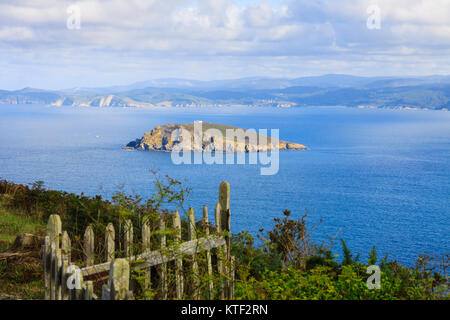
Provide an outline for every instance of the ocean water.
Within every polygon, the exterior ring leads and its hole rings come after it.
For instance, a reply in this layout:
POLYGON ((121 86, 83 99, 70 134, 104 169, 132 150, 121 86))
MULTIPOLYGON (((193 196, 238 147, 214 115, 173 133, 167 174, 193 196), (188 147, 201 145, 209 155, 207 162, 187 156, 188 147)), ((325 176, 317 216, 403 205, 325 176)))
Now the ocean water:
MULTIPOLYGON (((0 177, 18 183, 28 183, 42 179, 48 188, 92 195, 99 194, 109 198, 123 187, 129 192, 135 192, 144 197, 152 196, 153 188, 151 169, 183 180, 193 191, 185 206, 194 208, 200 218, 202 205, 206 204, 212 214, 218 195, 218 187, 221 181, 228 181, 231 185, 232 232, 247 230, 256 235, 260 228, 271 229, 273 218, 282 216, 283 209, 291 209, 293 217, 299 217, 309 210, 308 222, 313 225, 323 220, 313 235, 318 242, 327 239, 327 234, 339 234, 353 251, 365 259, 374 244, 380 256, 389 253, 389 257, 411 266, 420 253, 442 254, 450 251, 450 112, 426 111, 356 109, 336 107, 289 109, 260 108, 136 109, 62 108, 26 105, 0 105, 0 177), (172 123, 187 123, 199 120, 256 129, 280 129, 280 139, 306 144, 311 150, 281 152, 279 173, 272 176, 261 176, 259 165, 173 165, 169 153, 125 151, 120 148, 157 125, 172 123)), ((339 245, 334 250, 340 255, 339 245)))

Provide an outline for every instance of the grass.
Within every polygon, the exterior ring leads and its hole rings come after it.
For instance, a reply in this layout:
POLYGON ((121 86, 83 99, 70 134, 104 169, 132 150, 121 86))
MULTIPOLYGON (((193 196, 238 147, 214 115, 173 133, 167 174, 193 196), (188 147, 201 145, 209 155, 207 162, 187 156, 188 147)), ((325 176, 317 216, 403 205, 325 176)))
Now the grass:
POLYGON ((20 211, 7 209, 5 205, 6 200, 3 196, 0 199, 0 252, 5 251, 14 241, 17 235, 24 233, 39 234, 43 234, 45 229, 45 225, 43 221, 34 217, 27 216, 20 211))
MULTIPOLYGON (((42 277, 43 272, 41 262, 39 258, 39 252, 34 255, 14 260, 0 260, 0 299, 38 299, 42 298, 42 290, 43 286, 42 277)), ((19 211, 7 209, 5 205, 6 199, 0 196, 0 252, 6 251, 13 243, 17 235, 24 233, 39 234, 43 234, 45 229, 45 225, 43 221, 37 218, 30 217, 19 211)))

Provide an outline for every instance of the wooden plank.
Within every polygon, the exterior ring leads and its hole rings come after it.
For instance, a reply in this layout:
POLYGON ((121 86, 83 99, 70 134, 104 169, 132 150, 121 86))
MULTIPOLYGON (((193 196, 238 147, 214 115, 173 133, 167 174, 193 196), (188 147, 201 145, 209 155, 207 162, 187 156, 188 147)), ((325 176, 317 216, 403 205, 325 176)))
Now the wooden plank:
POLYGON ((219 187, 219 201, 221 209, 220 220, 220 224, 223 231, 229 231, 227 227, 228 225, 227 217, 227 213, 226 213, 230 208, 230 187, 229 183, 225 182, 222 182, 219 187))
MULTIPOLYGON (((144 262, 136 266, 136 269, 143 269, 169 262, 174 260, 179 257, 180 254, 188 256, 201 252, 203 250, 209 250, 222 247, 226 245, 225 238, 212 235, 209 237, 191 241, 184 242, 180 245, 180 249, 177 254, 164 252, 167 254, 162 254, 160 250, 150 251, 152 252, 138 255, 132 258, 133 261, 140 260, 138 261, 144 260, 144 262)), ((106 262, 98 265, 82 268, 81 271, 84 277, 87 277, 110 271, 110 263, 106 262)))
POLYGON ((85 258, 86 266, 90 266, 94 265, 95 245, 94 233, 93 229, 91 225, 89 225, 86 229, 84 234, 83 249, 84 256, 85 258))
MULTIPOLYGON (((225 292, 224 275, 224 257, 225 253, 222 245, 222 247, 217 248, 217 267, 220 280, 220 294, 219 296, 222 301, 225 297, 225 292)), ((216 232, 220 235, 222 236, 221 215, 222 210, 220 202, 217 202, 215 208, 215 216, 216 232)), ((224 237, 224 241, 226 245, 225 239, 224 237)))
POLYGON ((50 279, 49 283, 50 293, 50 300, 55 300, 56 295, 55 294, 55 254, 56 250, 54 246, 55 245, 54 243, 50 245, 50 262, 49 260, 50 266, 50 279))
POLYGON ((220 234, 222 230, 221 225, 221 207, 220 202, 217 202, 215 208, 215 221, 216 231, 219 235, 220 234))
POLYGON ((62 235, 61 242, 61 254, 67 257, 70 263, 71 255, 71 241, 67 231, 64 231, 62 235))
POLYGON ((68 295, 67 280, 68 276, 67 273, 67 269, 70 263, 71 259, 71 241, 67 231, 64 231, 62 235, 61 242, 61 261, 60 274, 59 278, 61 283, 61 300, 68 300, 69 296, 68 295))
POLYGON ((114 259, 115 251, 115 229, 112 223, 110 223, 106 226, 105 233, 105 256, 106 262, 110 262, 114 259))
MULTIPOLYGON (((192 282, 193 288, 193 299, 195 300, 200 298, 200 283, 199 274, 198 263, 195 252, 192 256, 192 270, 193 284, 192 282)), ((188 211, 188 240, 190 241, 195 240, 197 239, 196 228, 196 224, 194 211, 191 207, 188 211)))
POLYGON ((50 248, 50 237, 46 235, 44 242, 43 249, 42 247, 43 253, 43 260, 44 280, 44 299, 49 301, 50 297, 50 271, 49 264, 51 259, 49 254, 50 248))
POLYGON ((133 225, 131 221, 132 220, 127 219, 124 223, 124 231, 125 235, 124 239, 124 243, 125 257, 131 257, 133 253, 133 225))
POLYGON ((230 296, 231 286, 230 288, 231 283, 229 279, 229 273, 231 258, 231 224, 230 201, 230 184, 227 182, 222 182, 219 187, 219 191, 220 215, 220 224, 221 228, 224 233, 226 242, 225 262, 224 263, 226 268, 222 270, 226 272, 227 279, 225 282, 225 297, 229 298, 230 296))
POLYGON ((110 289, 105 283, 102 287, 102 293, 101 300, 111 300, 111 294, 110 289))
POLYGON ((82 300, 82 292, 85 285, 84 283, 84 279, 81 273, 76 274, 78 275, 77 277, 79 284, 75 289, 75 300, 82 300))
MULTIPOLYGON (((213 276, 212 271, 212 263, 211 254, 210 250, 206 250, 207 269, 208 275, 208 298, 212 300, 214 298, 213 295, 213 288, 214 288, 212 276, 213 276)), ((207 238, 210 235, 209 224, 208 211, 207 206, 203 206, 203 223, 204 231, 207 238)))
POLYGON ((94 288, 93 283, 92 281, 88 281, 85 283, 84 294, 84 300, 92 300, 94 295, 94 288))
POLYGON ((149 219, 144 219, 142 226, 142 239, 143 251, 146 252, 150 251, 151 243, 151 239, 150 222, 147 220, 149 219))
POLYGON ((231 258, 231 276, 230 274, 231 281, 230 294, 229 299, 232 300, 234 299, 234 295, 235 279, 235 258, 233 255, 231 258))
MULTIPOLYGON (((176 295, 177 299, 182 299, 183 295, 184 288, 183 277, 183 260, 181 254, 176 260, 175 272, 176 282, 176 295)), ((178 211, 175 211, 173 217, 173 226, 175 230, 175 244, 177 251, 181 243, 181 220, 178 211)))
MULTIPOLYGON (((142 239, 143 253, 149 253, 151 250, 151 232, 150 223, 148 217, 144 217, 142 225, 142 239)), ((146 289, 150 288, 151 284, 151 270, 149 267, 148 270, 145 270, 145 274, 144 287, 146 289)))
POLYGON ((110 272, 109 282, 110 286, 110 300, 123 300, 127 297, 129 289, 130 281, 130 268, 129 263, 127 259, 116 259, 109 264, 111 265, 110 272))
POLYGON ((49 219, 47 225, 47 236, 49 236, 50 244, 53 244, 54 249, 59 249, 60 238, 62 231, 62 225, 61 220, 59 215, 53 214, 49 216, 49 219))
POLYGON ((230 221, 231 214, 230 213, 230 209, 228 209, 225 214, 226 214, 225 219, 226 217, 226 233, 225 237, 226 243, 226 264, 228 269, 227 272, 227 277, 225 290, 225 294, 229 300, 231 297, 232 284, 230 276, 232 271, 231 250, 231 242, 230 221))
POLYGON ((211 236, 208 238, 203 238, 196 240, 184 242, 180 245, 180 249, 178 254, 163 254, 159 251, 153 251, 148 254, 139 255, 136 260, 145 260, 145 262, 139 266, 142 268, 144 268, 166 263, 175 259, 181 254, 184 256, 190 256, 200 252, 203 250, 209 250, 213 248, 222 247, 226 244, 225 239, 222 237, 211 236))
POLYGON ((69 290, 67 284, 68 277, 67 270, 68 267, 70 262, 70 259, 68 255, 62 254, 62 258, 61 275, 62 296, 62 300, 69 300, 70 298, 69 290))
POLYGON ((56 251, 55 249, 55 257, 54 261, 55 265, 54 281, 55 295, 55 300, 62 300, 62 293, 61 276, 62 258, 61 249, 57 249, 56 251))
MULTIPOLYGON (((167 276, 167 264, 166 262, 162 262, 160 266, 160 275, 161 295, 161 299, 163 300, 167 300, 168 289, 167 276)), ((165 226, 165 222, 164 217, 165 216, 161 215, 159 221, 159 227, 161 234, 160 244, 161 248, 161 252, 164 253, 166 252, 166 243, 165 226)))
POLYGON ((56 270, 55 261, 56 250, 59 249, 60 240, 60 236, 62 231, 62 226, 60 216, 55 214, 51 214, 49 218, 47 225, 47 235, 49 238, 49 244, 50 244, 48 252, 49 259, 49 279, 48 283, 49 287, 49 300, 56 300, 55 285, 55 274, 56 270))

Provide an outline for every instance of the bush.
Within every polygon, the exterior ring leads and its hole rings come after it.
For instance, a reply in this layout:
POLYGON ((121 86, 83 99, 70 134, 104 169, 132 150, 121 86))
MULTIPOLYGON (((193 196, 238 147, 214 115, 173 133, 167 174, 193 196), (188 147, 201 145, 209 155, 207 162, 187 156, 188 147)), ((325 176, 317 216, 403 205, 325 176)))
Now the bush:
MULTIPOLYGON (((242 232, 232 235, 232 253, 235 257, 236 286, 235 293, 237 299, 449 299, 449 278, 447 274, 449 255, 434 257, 422 254, 414 267, 405 267, 395 261, 389 261, 387 254, 379 263, 381 274, 381 288, 377 290, 369 290, 366 283, 368 278, 367 267, 376 264, 379 260, 374 246, 370 252, 367 263, 360 262, 359 255, 354 256, 343 239, 341 241, 343 250, 342 261, 338 261, 331 250, 335 237, 330 239, 329 243, 316 244, 311 235, 317 226, 309 227, 307 223, 307 211, 300 219, 292 220, 290 210, 284 210, 282 218, 275 218, 273 229, 267 232, 261 229, 258 238, 261 244, 257 246, 254 236, 247 232, 242 232)), ((155 194, 149 199, 145 200, 136 195, 118 193, 109 201, 103 200, 101 196, 90 197, 45 189, 43 182, 39 181, 27 186, 14 184, 4 180, 0 181, 0 194, 9 207, 22 212, 28 217, 34 217, 46 222, 49 215, 55 213, 60 215, 65 229, 70 233, 73 249, 72 255, 76 260, 77 254, 81 255, 81 239, 86 226, 90 224, 96 229, 96 237, 99 244, 103 244, 102 235, 108 222, 120 223, 125 219, 131 219, 136 229, 140 227, 144 219, 155 221, 162 215, 169 216, 172 211, 181 207, 191 191, 182 187, 182 183, 169 177, 161 178, 157 176, 155 180, 155 194)), ((168 247, 170 247, 173 236, 170 221, 167 229, 168 247)), ((154 293, 142 291, 142 296, 154 296, 154 293)), ((101 257, 103 248, 99 245, 96 253, 101 257)), ((135 281, 142 280, 140 274, 134 274, 135 281)), ((134 230, 139 244, 140 230, 134 230)), ((202 227, 198 225, 198 236, 202 236, 202 227)), ((207 279, 201 279, 202 287, 206 287, 207 279)), ((161 233, 153 232, 155 242, 161 233)), ((205 258, 199 255, 200 262, 205 258)), ((207 297, 204 291, 201 297, 207 297)))

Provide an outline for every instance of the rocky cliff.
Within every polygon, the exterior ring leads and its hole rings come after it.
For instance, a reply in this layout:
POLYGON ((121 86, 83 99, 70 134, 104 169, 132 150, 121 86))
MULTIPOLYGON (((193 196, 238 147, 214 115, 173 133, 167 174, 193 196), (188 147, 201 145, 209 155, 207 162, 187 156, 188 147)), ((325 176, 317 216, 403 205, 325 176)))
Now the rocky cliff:
POLYGON ((264 135, 255 133, 253 137, 246 130, 235 127, 198 121, 190 124, 170 124, 156 127, 147 133, 141 138, 131 142, 122 149, 129 150, 162 151, 171 152, 174 147, 182 143, 188 132, 190 141, 184 140, 184 150, 203 152, 210 152, 214 151, 223 152, 255 152, 266 151, 274 149, 283 150, 303 150, 308 148, 304 145, 278 140, 272 139, 264 135), (229 133, 244 133, 239 140, 229 133))

